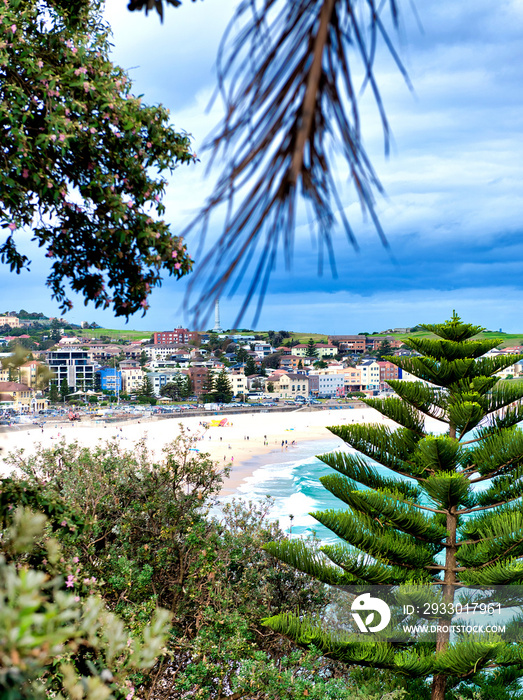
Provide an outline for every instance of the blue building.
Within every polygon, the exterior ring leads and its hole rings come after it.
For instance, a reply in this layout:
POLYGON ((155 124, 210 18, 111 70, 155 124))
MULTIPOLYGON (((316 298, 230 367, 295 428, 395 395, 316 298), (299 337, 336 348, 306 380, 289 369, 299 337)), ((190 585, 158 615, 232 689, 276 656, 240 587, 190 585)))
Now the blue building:
POLYGON ((99 386, 101 390, 110 392, 114 394, 122 392, 122 376, 121 371, 114 368, 104 367, 97 371, 96 373, 99 377, 99 386))

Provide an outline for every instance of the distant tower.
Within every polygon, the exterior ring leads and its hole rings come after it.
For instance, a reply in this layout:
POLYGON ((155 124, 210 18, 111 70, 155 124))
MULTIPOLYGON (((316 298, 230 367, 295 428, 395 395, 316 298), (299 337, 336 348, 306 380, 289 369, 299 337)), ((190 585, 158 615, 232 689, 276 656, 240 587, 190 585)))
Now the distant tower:
POLYGON ((222 330, 220 322, 219 303, 219 299, 216 299, 215 304, 215 322, 213 330, 213 332, 220 333, 222 332, 222 330))

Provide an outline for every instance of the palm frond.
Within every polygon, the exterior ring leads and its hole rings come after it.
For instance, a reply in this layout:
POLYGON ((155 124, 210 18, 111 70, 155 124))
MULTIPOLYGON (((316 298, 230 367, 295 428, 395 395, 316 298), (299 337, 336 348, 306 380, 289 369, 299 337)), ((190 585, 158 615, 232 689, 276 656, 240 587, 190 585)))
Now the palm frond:
MULTIPOLYGON (((375 211, 375 194, 383 190, 362 144, 353 62, 357 56, 381 117, 387 151, 390 138, 389 127, 372 68, 377 42, 381 38, 406 80, 406 74, 380 17, 385 3, 372 0, 242 0, 221 45, 218 60, 219 91, 225 102, 225 118, 206 146, 214 152, 210 163, 223 158, 225 165, 210 198, 183 234, 199 230, 203 240, 212 215, 219 209, 227 212, 222 234, 201 261, 190 283, 185 303, 197 320, 205 317, 214 300, 227 289, 232 293, 241 281, 252 260, 256 260, 244 301, 234 325, 241 319, 253 295, 259 294, 258 313, 281 247, 287 266, 292 258, 297 209, 302 200, 309 206, 312 230, 318 239, 318 265, 321 274, 325 253, 335 274, 332 232, 337 216, 351 244, 357 248, 356 238, 347 219, 334 176, 336 157, 342 156, 364 212, 369 215, 384 245, 386 240, 375 211), (189 300, 197 288, 202 290, 195 305, 189 300)), ((395 25, 398 19, 397 0, 388 0, 395 25)))

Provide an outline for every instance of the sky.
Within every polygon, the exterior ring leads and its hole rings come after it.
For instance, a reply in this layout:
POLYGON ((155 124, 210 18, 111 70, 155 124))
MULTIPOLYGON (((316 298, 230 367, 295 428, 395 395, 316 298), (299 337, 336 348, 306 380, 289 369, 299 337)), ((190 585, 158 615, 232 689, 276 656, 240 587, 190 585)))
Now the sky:
MULTIPOLYGON (((519 311, 523 297, 523 85, 523 4, 518 0, 423 0, 414 0, 417 16, 405 0, 396 45, 413 87, 410 91, 391 58, 383 52, 378 55, 375 71, 393 136, 391 154, 386 158, 378 113, 367 92, 361 99, 362 134, 366 148, 386 194, 377 200, 377 211, 390 247, 386 250, 362 212, 341 163, 338 171, 344 208, 361 247, 358 253, 349 245, 341 228, 332 232, 336 250, 337 276, 317 274, 316 250, 305 220, 297 227, 293 267, 287 270, 281 260, 273 274, 257 328, 332 333, 360 333, 444 321, 455 309, 465 320, 496 330, 523 332, 523 319, 519 311)), ((184 1, 181 9, 167 8, 163 25, 155 14, 127 13, 125 0, 107 0, 106 17, 113 29, 113 60, 129 71, 137 93, 147 102, 167 105, 176 128, 190 133, 201 163, 178 169, 171 178, 165 200, 166 217, 175 233, 184 227, 210 194, 217 171, 206 172, 210 155, 201 146, 222 115, 220 102, 207 109, 216 84, 215 60, 219 41, 234 11, 235 0, 184 1)), ((166 278, 161 289, 154 292, 146 318, 134 315, 127 324, 72 297, 76 307, 67 316, 72 322, 95 321, 104 327, 161 330, 192 323, 181 309, 186 284, 166 278)), ((22 308, 58 315, 58 309, 45 285, 46 261, 37 251, 32 251, 32 271, 15 277, 5 267, 0 278, 0 296, 5 310, 22 308)), ((234 296, 220 299, 222 328, 231 327, 243 300, 241 290, 234 296)), ((240 326, 251 329, 255 310, 251 306, 240 326)), ((210 227, 210 241, 220 233, 218 219, 210 227)), ((189 250, 197 260, 197 240, 188 239, 189 250)))

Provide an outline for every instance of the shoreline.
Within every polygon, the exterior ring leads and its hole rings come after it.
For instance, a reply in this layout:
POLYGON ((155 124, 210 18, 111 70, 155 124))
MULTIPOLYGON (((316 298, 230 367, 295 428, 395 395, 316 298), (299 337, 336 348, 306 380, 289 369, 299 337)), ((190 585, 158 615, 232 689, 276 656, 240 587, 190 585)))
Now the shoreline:
MULTIPOLYGON (((124 449, 129 449, 141 439, 145 439, 151 454, 161 458, 162 448, 179 434, 179 425, 183 425, 190 433, 199 437, 198 449, 207 453, 221 466, 232 465, 231 475, 224 482, 224 492, 235 492, 238 487, 261 464, 253 465, 251 461, 263 458, 272 463, 286 453, 298 455, 301 443, 336 438, 327 430, 327 426, 343 424, 350 422, 383 422, 381 415, 371 407, 340 410, 336 409, 313 412, 275 412, 259 414, 232 414, 227 416, 228 425, 224 427, 214 426, 204 429, 198 416, 178 416, 160 421, 150 420, 138 420, 109 423, 94 422, 72 423, 67 422, 40 427, 25 425, 0 432, 0 474, 7 475, 11 469, 4 461, 10 452, 23 449, 26 455, 35 453, 39 447, 50 448, 63 438, 67 443, 76 440, 83 446, 92 447, 113 438, 119 440, 124 449)), ((223 416, 213 416, 214 420, 223 416)))

